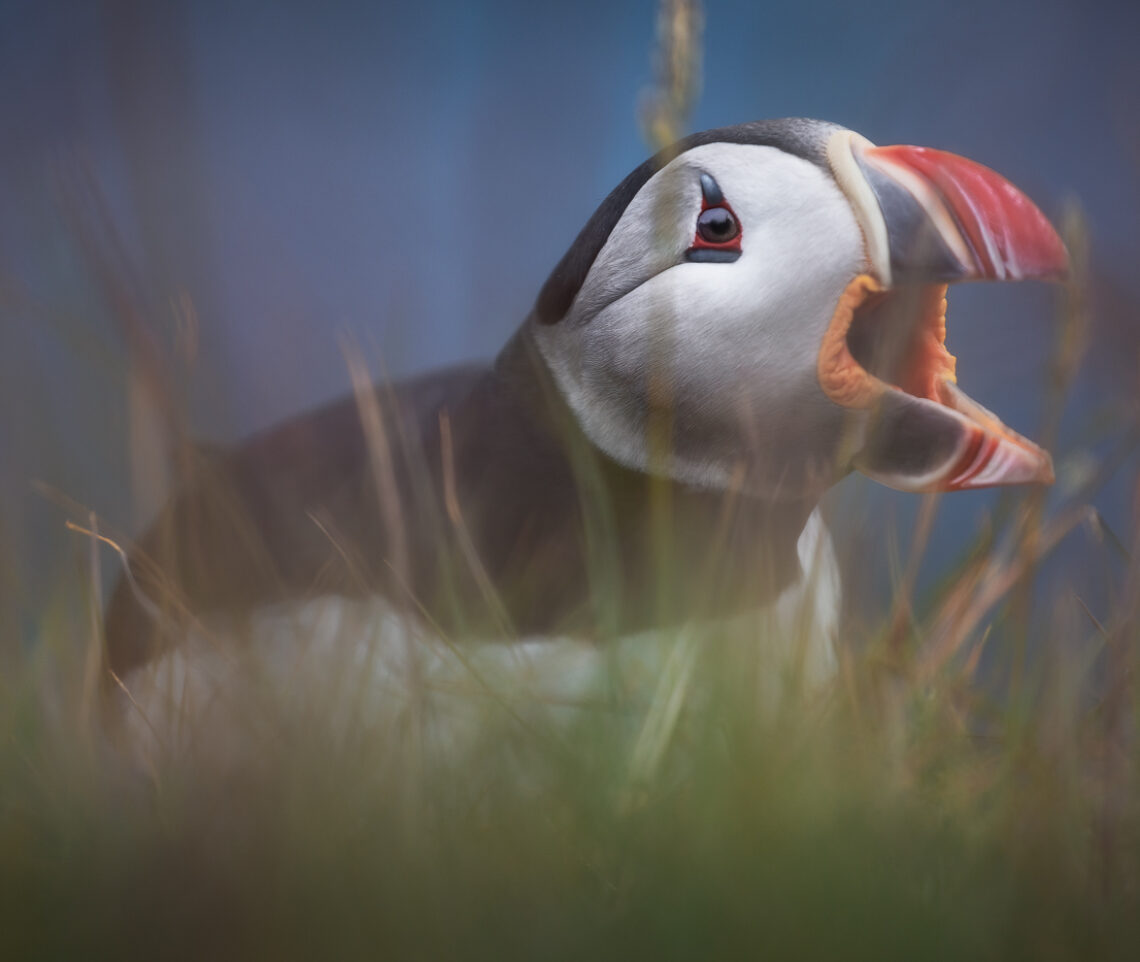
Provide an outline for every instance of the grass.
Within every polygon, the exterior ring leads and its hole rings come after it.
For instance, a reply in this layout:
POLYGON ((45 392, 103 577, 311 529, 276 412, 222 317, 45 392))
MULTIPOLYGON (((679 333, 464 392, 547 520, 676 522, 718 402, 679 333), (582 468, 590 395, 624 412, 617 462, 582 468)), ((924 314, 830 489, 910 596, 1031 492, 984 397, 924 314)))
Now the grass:
MULTIPOLYGON (((69 666, 45 655, 5 682, 0 719, 0 929, 9 958, 231 958, 738 958, 1133 958, 1140 945, 1140 842, 1132 675, 1111 673, 1102 700, 1085 707, 1093 679, 1068 661, 1040 669, 1036 683, 995 703, 961 657, 921 684, 914 675, 926 649, 921 640, 888 666, 879 647, 891 627, 886 620, 878 637, 847 656, 833 685, 785 700, 768 715, 758 701, 753 654, 764 639, 713 631, 698 639, 690 672, 612 673, 616 688, 604 702, 570 710, 516 686, 488 699, 487 672, 465 689, 439 688, 417 738, 407 698, 339 727, 317 721, 343 703, 348 675, 312 702, 248 698, 240 759, 222 759, 194 739, 141 765, 78 716, 82 653, 69 666), (459 704, 461 745, 443 722, 459 704), (680 707, 673 717, 657 708, 662 690, 680 707), (647 764, 642 746, 647 733, 660 744, 647 764)), ((1107 641, 1109 659, 1123 659, 1135 626, 1121 623, 1107 641)), ((1068 638, 1034 639, 1065 649, 1068 638)))
MULTIPOLYGON (((849 593, 835 678, 809 685, 762 653, 808 646, 812 627, 751 622, 706 626, 593 652, 429 645, 414 684, 405 685, 404 637, 366 610, 356 610, 333 636, 339 656, 314 667, 318 634, 305 619, 270 626, 301 640, 292 661, 230 655, 214 665, 214 700, 189 717, 128 707, 130 738, 101 726, 93 695, 104 552, 84 550, 84 585, 67 581, 37 622, 34 643, 0 677, 0 954, 7 958, 792 959, 1132 959, 1140 957, 1140 700, 1135 671, 1140 574, 1133 535, 1111 532, 1088 506, 1135 450, 1137 424, 1120 417, 1107 426, 1115 449, 1069 452, 1069 462, 1094 466, 1056 505, 1025 491, 1007 495, 961 559, 921 591, 917 575, 939 504, 927 498, 906 546, 871 545, 895 571, 891 598, 859 591, 860 558, 847 558, 849 593), (1106 611, 1033 585, 1049 553, 1079 526, 1093 527, 1117 572, 1106 611), (783 697, 772 698, 772 674, 781 674, 783 697), (570 686, 586 664, 589 685, 570 686)), ((666 49, 696 43, 683 4, 664 4, 658 90, 647 102, 646 129, 659 140, 672 139, 694 94, 694 56, 666 49)), ((1065 295, 1041 438, 1053 443, 1087 327, 1080 256, 1075 280, 1065 295)), ((114 267, 96 257, 94 272, 117 305, 114 267)), ((1076 222, 1066 230, 1074 254, 1085 248, 1076 222)), ((77 525, 99 527, 84 511, 72 511, 77 525)), ((10 563, 3 580, 18 583, 19 564, 10 563)), ((15 545, 0 544, 0 557, 16 559, 15 545)), ((374 460, 382 500, 384 459, 374 460)))
MULTIPOLYGON (((1034 575, 1058 542, 1099 518, 1088 505, 1102 480, 1121 469, 1110 451, 1062 503, 1050 506, 1035 492, 1009 493, 959 562, 919 593, 916 575, 939 504, 927 498, 906 547, 875 546, 897 566, 892 598, 851 597, 841 629, 840 669, 829 682, 800 685, 792 661, 773 665, 763 652, 809 644, 812 628, 755 621, 696 627, 591 653, 562 648, 424 645, 415 685, 406 685, 405 638, 367 608, 352 610, 328 642, 339 656, 324 660, 315 622, 283 616, 262 631, 301 639, 294 658, 229 655, 214 667, 214 701, 187 717, 153 715, 164 745, 101 728, 90 696, 98 591, 73 592, 44 614, 36 647, 0 683, 0 943, 10 958, 617 958, 1132 959, 1140 949, 1140 815, 1135 657, 1140 576, 1131 539, 1097 528, 1120 573, 1111 610, 1099 619, 1075 597, 1034 595, 1034 575), (772 698, 772 672, 782 673, 782 697, 772 698), (570 684, 585 663, 591 683, 570 684)), ((1062 310, 1057 351, 1076 351, 1079 300, 1070 292, 1062 310)), ((1053 392, 1065 392, 1076 368, 1058 359, 1053 392)), ((109 555, 87 550, 89 589, 109 555)), ((1116 425, 1120 456, 1134 448, 1134 431, 1116 425)))

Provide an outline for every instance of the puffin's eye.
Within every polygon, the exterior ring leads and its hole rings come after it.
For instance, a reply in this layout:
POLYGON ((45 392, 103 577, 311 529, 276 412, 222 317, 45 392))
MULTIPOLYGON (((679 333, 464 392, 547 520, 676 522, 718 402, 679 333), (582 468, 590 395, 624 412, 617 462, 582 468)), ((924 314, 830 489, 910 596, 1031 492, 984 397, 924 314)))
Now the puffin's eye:
POLYGON ((713 207, 703 210, 698 219, 697 226, 698 233, 703 240, 710 244, 723 244, 731 241, 739 234, 739 228, 735 217, 726 207, 713 207))
POLYGON ((711 174, 704 172, 700 174, 701 207, 692 244, 686 254, 686 261, 730 263, 741 257, 741 227, 737 217, 726 200, 723 192, 711 174))

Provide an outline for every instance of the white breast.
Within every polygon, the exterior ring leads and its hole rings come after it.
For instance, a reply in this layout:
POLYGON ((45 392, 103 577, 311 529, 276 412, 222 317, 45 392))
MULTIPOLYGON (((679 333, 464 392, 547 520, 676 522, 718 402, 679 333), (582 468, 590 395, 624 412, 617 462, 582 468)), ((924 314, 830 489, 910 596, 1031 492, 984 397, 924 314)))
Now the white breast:
POLYGON ((170 750, 237 766, 306 732, 341 740, 367 730, 380 737, 407 738, 408 723, 418 714, 427 745, 439 761, 460 758, 500 732, 554 732, 587 711, 603 712, 616 723, 615 736, 630 739, 631 765, 653 763, 653 739, 670 730, 682 706, 702 699, 700 659, 727 651, 723 644, 704 644, 711 634, 749 649, 748 665, 754 666, 757 701, 768 713, 780 705, 790 677, 805 691, 814 692, 834 677, 841 586, 830 534, 815 511, 797 541, 804 575, 767 608, 714 625, 689 625, 669 632, 645 632, 605 646, 566 637, 527 639, 517 643, 450 643, 409 623, 383 601, 354 602, 331 598, 259 612, 243 630, 223 629, 215 636, 194 635, 175 651, 125 679, 131 700, 124 707, 128 743, 143 757, 170 750))

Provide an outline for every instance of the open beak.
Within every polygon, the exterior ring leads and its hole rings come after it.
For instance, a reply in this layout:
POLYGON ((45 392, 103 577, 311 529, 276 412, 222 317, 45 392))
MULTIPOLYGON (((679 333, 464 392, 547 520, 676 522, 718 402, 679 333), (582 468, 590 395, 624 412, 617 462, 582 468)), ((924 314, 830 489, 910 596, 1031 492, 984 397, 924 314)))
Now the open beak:
POLYGON ((860 434, 852 462, 860 471, 890 486, 911 491, 955 490, 1019 483, 1052 483, 1053 472, 1050 454, 1010 429, 956 386, 956 362, 945 346, 947 284, 967 280, 1061 279, 1069 267, 1063 243, 1040 210, 1012 184, 984 166, 948 152, 909 146, 876 147, 850 131, 835 133, 828 148, 831 165, 860 222, 868 249, 869 271, 852 279, 839 302, 821 344, 817 368, 820 385, 833 402, 860 412, 860 434))

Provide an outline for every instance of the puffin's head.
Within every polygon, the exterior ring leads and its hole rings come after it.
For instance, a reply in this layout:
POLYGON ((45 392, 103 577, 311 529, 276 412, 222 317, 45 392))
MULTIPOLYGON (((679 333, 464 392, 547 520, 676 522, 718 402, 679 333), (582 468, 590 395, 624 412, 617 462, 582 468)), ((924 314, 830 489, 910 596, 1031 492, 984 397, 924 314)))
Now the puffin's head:
POLYGON ((944 346, 946 284, 960 280, 1058 278, 1068 267, 1064 247, 1045 217, 1016 188, 988 169, 950 153, 914 147, 877 147, 849 130, 818 121, 793 119, 753 123, 695 134, 632 172, 599 207, 543 288, 529 322, 539 348, 588 438, 618 462, 709 488, 742 482, 747 490, 773 497, 816 494, 852 467, 905 490, 943 490, 1053 480, 1049 455, 1005 426, 955 387, 955 362, 944 346), (670 427, 670 453, 663 461, 652 457, 648 434, 655 410, 670 427))

